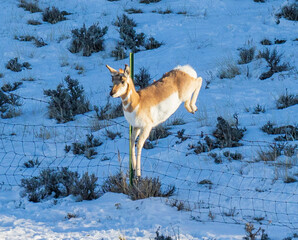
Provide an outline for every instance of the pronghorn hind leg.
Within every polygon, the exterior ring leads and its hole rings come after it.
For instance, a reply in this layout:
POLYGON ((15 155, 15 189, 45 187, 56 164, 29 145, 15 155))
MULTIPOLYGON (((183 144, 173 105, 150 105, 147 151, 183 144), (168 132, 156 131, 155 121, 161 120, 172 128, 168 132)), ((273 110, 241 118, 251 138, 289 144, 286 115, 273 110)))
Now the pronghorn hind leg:
POLYGON ((141 130, 141 131, 138 142, 137 143, 137 155, 136 172, 136 176, 139 177, 141 176, 141 155, 142 149, 146 140, 148 137, 152 128, 152 126, 147 126, 146 128, 142 129, 141 130))
POLYGON ((190 99, 189 99, 184 102, 184 106, 188 112, 193 113, 192 109, 190 105, 190 99))
POLYGON ((135 146, 135 142, 137 138, 140 133, 140 128, 133 127, 132 130, 131 138, 130 140, 131 148, 132 162, 132 166, 135 171, 136 169, 136 161, 135 146))
POLYGON ((198 109, 196 105, 195 106, 197 99, 197 98, 199 94, 201 88, 202 82, 202 78, 200 77, 196 79, 199 81, 199 85, 198 86, 195 90, 193 94, 190 102, 190 106, 192 110, 192 113, 195 113, 198 109))

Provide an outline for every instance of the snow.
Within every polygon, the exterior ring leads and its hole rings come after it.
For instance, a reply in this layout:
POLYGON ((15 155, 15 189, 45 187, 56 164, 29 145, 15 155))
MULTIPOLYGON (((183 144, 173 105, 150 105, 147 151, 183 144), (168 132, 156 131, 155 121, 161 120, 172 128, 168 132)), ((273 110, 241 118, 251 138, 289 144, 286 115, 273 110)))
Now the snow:
MULTIPOLYGON (((247 222, 253 222, 256 228, 262 227, 271 239, 282 239, 297 234, 298 222, 298 182, 284 184, 284 179, 288 176, 298 179, 298 156, 297 150, 292 158, 279 157, 274 164, 256 160, 257 152, 273 143, 276 136, 262 132, 261 127, 270 120, 278 126, 291 125, 297 126, 298 105, 278 110, 275 103, 279 96, 285 93, 298 94, 297 67, 297 22, 281 19, 277 25, 275 15, 283 5, 294 1, 268 0, 264 3, 257 3, 252 0, 165 0, 152 4, 141 4, 136 0, 107 1, 103 0, 52 1, 38 0, 41 9, 52 6, 71 13, 66 20, 53 25, 42 21, 42 13, 30 13, 19 7, 17 0, 1 0, 0 11, 0 72, 5 76, 0 79, 1 85, 32 77, 34 81, 25 81, 14 93, 24 97, 21 115, 13 119, 0 119, 0 239, 120 239, 154 239, 156 230, 160 228, 160 233, 179 239, 242 239, 245 234, 244 227, 247 222), (109 95, 111 80, 110 74, 105 65, 118 69, 129 63, 128 59, 116 61, 109 55, 119 39, 117 28, 111 23, 131 7, 142 9, 144 13, 127 15, 137 23, 136 31, 164 43, 161 48, 135 53, 135 74, 142 67, 147 68, 153 78, 157 80, 165 73, 177 66, 190 65, 203 79, 203 85, 197 101, 198 112, 193 115, 188 113, 182 105, 166 124, 170 124, 174 119, 183 118, 185 125, 170 126, 171 136, 154 142, 154 149, 142 151, 142 171, 143 176, 158 177, 166 185, 175 185, 177 192, 169 199, 155 198, 133 201, 123 194, 106 193, 96 200, 78 202, 74 196, 56 199, 47 199, 39 203, 33 203, 20 196, 22 190, 19 185, 22 178, 38 175, 41 169, 67 166, 72 171, 96 173, 100 184, 110 175, 122 170, 126 171, 128 166, 128 124, 123 117, 102 123, 106 128, 93 131, 98 125, 94 111, 76 117, 74 121, 59 125, 47 115, 47 98, 42 91, 46 89, 54 89, 68 75, 78 80, 84 87, 87 96, 92 105, 104 106, 109 95), (242 140, 243 147, 212 150, 222 158, 222 163, 217 165, 207 153, 195 154, 187 146, 203 140, 201 133, 209 135, 215 130, 218 115, 233 123, 235 112, 238 116, 239 127, 247 129, 242 140), (239 49, 248 46, 256 46, 256 54, 267 47, 283 54, 281 62, 288 62, 292 68, 263 81, 259 80, 260 74, 269 70, 264 59, 254 59, 250 64, 238 65, 241 74, 232 79, 220 79, 217 72, 229 63, 236 63, 239 59, 239 49), (97 22, 101 27, 108 26, 109 30, 105 37, 105 50, 87 57, 68 52, 71 39, 71 29, 80 28, 85 23, 87 27, 97 22), (86 134, 91 133, 105 142, 95 150, 99 153, 92 160, 63 151, 66 145, 84 139, 86 134), (29 62, 33 69, 13 72, 5 68, 6 63, 17 56, 20 62, 29 62), (32 42, 20 42, 13 37, 27 34, 42 38, 48 45, 37 49, 32 42), (226 151, 241 153, 245 157, 241 160, 229 160, 222 155, 226 151), (192 211, 179 211, 170 204, 176 199, 185 203, 192 211), (259 43, 265 38, 270 40, 285 39, 285 43, 266 47, 259 43), (38 168, 23 168, 24 162, 37 158, 41 164, 38 168), (122 137, 111 140, 106 135, 106 129, 121 133, 122 137), (176 132, 183 129, 190 138, 180 143, 176 132), (253 114, 253 110, 258 104, 265 107, 265 113, 253 114), (43 24, 35 26, 26 24, 29 19, 39 20, 43 24), (151 12, 168 9, 173 10, 169 15, 151 12), (81 75, 75 68, 76 64, 85 67, 81 75), (198 183, 206 179, 212 181, 212 186, 198 183), (176 14, 183 10, 187 14, 176 14)), ((112 104, 118 104, 120 99, 110 99, 112 104)), ((297 141, 287 143, 294 146, 297 141)))

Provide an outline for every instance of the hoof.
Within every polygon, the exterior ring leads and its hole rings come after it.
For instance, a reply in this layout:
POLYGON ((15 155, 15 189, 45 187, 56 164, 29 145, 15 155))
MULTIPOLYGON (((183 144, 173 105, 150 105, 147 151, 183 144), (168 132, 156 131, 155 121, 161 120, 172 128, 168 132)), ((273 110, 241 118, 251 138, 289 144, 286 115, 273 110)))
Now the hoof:
POLYGON ((193 114, 198 111, 198 108, 196 106, 192 112, 193 114))

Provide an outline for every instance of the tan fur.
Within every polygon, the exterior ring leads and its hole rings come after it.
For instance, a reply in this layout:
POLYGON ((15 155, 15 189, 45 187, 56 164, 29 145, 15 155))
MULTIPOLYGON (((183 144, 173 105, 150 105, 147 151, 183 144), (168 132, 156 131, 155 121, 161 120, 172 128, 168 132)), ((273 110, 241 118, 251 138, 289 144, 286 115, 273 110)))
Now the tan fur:
POLYGON ((189 112, 193 113, 198 110, 195 104, 202 84, 202 77, 195 78, 184 72, 178 69, 173 70, 163 75, 163 76, 160 80, 156 81, 151 85, 136 92, 133 82, 129 76, 129 67, 126 65, 124 70, 120 69, 119 72, 107 65, 107 66, 112 76, 113 86, 110 95, 114 97, 121 97, 122 101, 123 109, 126 118, 133 127, 132 137, 131 141, 132 151, 133 167, 138 177, 141 175, 141 169, 140 165, 141 151, 145 142, 149 135, 152 128, 157 125, 166 120, 169 116, 173 114, 183 101, 185 107, 189 112), (135 156, 135 141, 140 133, 140 136, 137 145, 138 150, 137 155, 137 162, 135 156))

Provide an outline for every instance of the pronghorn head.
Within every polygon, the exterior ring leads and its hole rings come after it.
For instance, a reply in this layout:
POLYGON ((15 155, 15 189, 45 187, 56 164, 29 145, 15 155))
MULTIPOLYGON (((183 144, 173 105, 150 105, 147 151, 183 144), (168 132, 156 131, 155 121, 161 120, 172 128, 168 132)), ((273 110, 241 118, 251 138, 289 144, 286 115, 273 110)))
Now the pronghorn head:
POLYGON ((110 91, 110 96, 115 97, 113 98, 119 97, 126 93, 128 89, 128 87, 130 76, 130 70, 128 65, 125 65, 124 71, 123 69, 119 69, 119 71, 116 70, 107 65, 106 66, 110 72, 111 73, 113 86, 111 92, 110 91))

